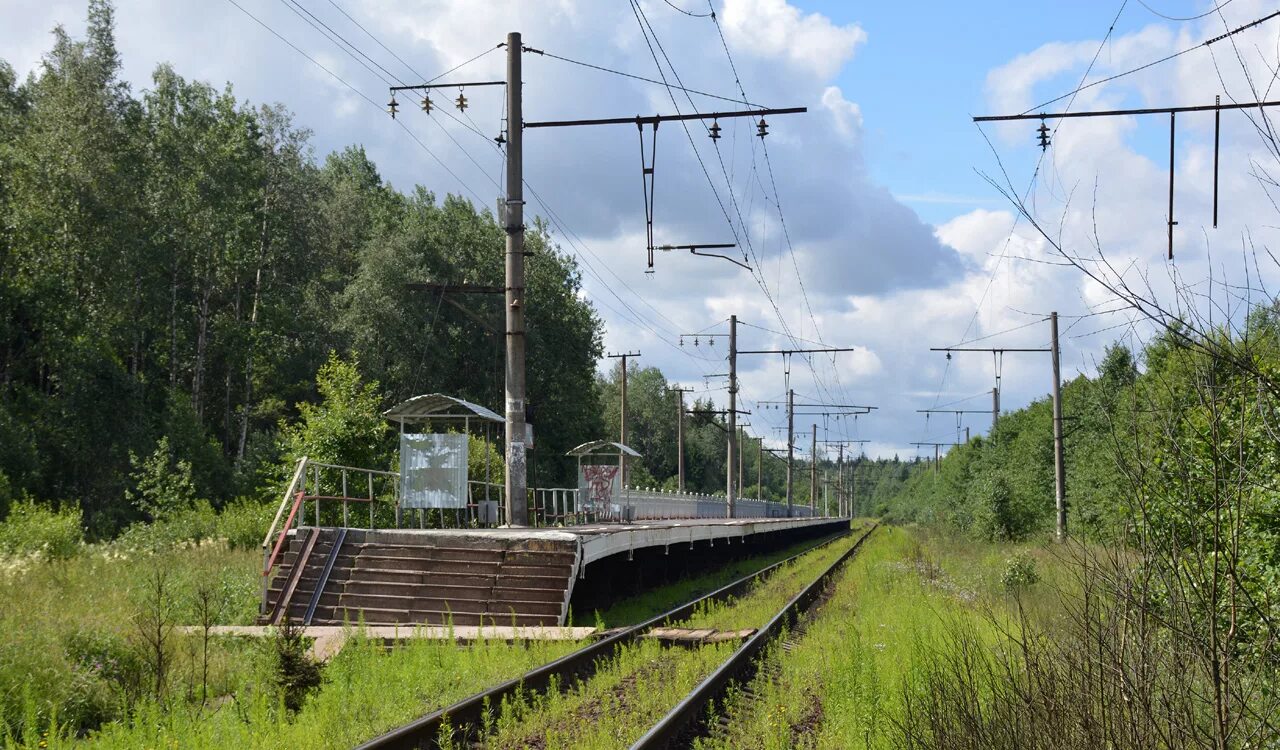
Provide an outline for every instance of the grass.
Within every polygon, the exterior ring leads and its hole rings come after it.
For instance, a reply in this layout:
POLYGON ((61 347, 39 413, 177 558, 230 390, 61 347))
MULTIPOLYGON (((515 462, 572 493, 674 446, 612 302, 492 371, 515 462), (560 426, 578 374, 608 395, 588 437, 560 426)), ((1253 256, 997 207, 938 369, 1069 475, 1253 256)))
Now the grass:
POLYGON ((536 747, 547 748, 610 749, 629 746, 664 715, 682 695, 690 691, 732 652, 737 644, 723 643, 688 650, 667 648, 653 640, 643 640, 622 649, 588 681, 565 693, 556 690, 506 703, 500 718, 485 741, 485 747, 507 749, 536 747))
POLYGON ((168 710, 150 703, 129 722, 106 727, 87 742, 74 743, 75 747, 110 748, 160 747, 202 748, 347 748, 558 657, 580 646, 575 642, 552 641, 509 644, 500 640, 479 641, 462 648, 451 642, 411 640, 388 650, 378 640, 355 638, 324 669, 324 683, 297 714, 285 718, 274 692, 249 687, 232 702, 211 709, 168 710))
MULTIPOLYGON (((88 546, 69 559, 8 558, 0 567, 0 710, 5 734, 34 737, 56 719, 70 731, 81 732, 119 715, 152 685, 136 619, 147 606, 147 579, 155 570, 167 571, 165 615, 176 621, 196 622, 192 613, 193 591, 204 585, 213 594, 218 622, 250 623, 257 610, 257 555, 210 543, 167 554, 124 553, 111 546, 88 546)), ((253 668, 246 643, 220 642, 210 649, 208 684, 216 695, 241 682, 253 668)), ((193 640, 171 634, 169 684, 177 694, 185 693, 198 681, 195 664, 202 661, 193 640)))
MULTIPOLYGON (((772 650, 761 673, 770 678, 756 680, 754 701, 739 693, 729 698, 724 712, 730 720, 728 731, 699 743, 698 748, 896 748, 906 698, 918 689, 917 672, 940 650, 946 650, 958 627, 992 647, 1003 641, 996 630, 1011 597, 1002 579, 1010 557, 1016 550, 1037 560, 1036 569, 1049 578, 1064 575, 1047 555, 1028 548, 955 542, 917 530, 885 527, 872 537, 839 577, 833 595, 784 657, 772 650)), ((1050 599, 1037 589, 1043 582, 1018 593, 1025 607, 1047 607, 1050 599)))
POLYGON ((864 532, 858 531, 811 552, 781 567, 766 579, 753 585, 744 596, 723 601, 705 603, 681 626, 692 628, 709 628, 724 631, 761 627, 794 596, 816 578, 854 545, 864 532))
POLYGON ((712 592, 757 570, 806 551, 822 543, 822 540, 808 540, 773 552, 752 556, 731 562, 713 571, 681 580, 617 602, 604 611, 595 614, 591 624, 601 624, 605 627, 620 627, 639 623, 661 614, 683 603, 712 592))
POLYGON ((218 624, 249 624, 257 614, 260 554, 210 543, 159 553, 124 552, 114 545, 92 545, 66 560, 10 559, 0 569, 0 708, 5 714, 0 736, 6 747, 178 748, 273 747, 345 748, 578 648, 575 642, 512 643, 485 640, 462 648, 450 642, 413 640, 388 650, 382 644, 356 638, 324 667, 322 684, 295 716, 285 715, 277 688, 273 644, 269 639, 215 637, 209 642, 208 702, 202 701, 202 637, 170 631, 166 651, 169 662, 161 700, 154 697, 154 669, 138 623, 149 607, 149 586, 156 571, 167 571, 165 617, 170 624, 195 624, 194 593, 202 584, 212 587, 218 624))
MULTIPOLYGON (((484 746, 504 749, 525 747, 590 749, 624 747, 634 742, 731 654, 740 644, 733 642, 703 645, 691 648, 666 647, 651 639, 642 639, 621 648, 588 679, 563 692, 555 688, 543 694, 523 696, 507 703, 497 725, 489 728, 484 746)), ((789 563, 739 597, 702 608, 697 614, 676 626, 736 629, 761 626, 792 597, 828 567, 858 539, 856 534, 812 551, 789 563)))
MULTIPOLYGON (((11 558, 0 567, 0 708, 4 713, 4 745, 13 748, 290 747, 345 748, 577 649, 580 643, 481 641, 462 647, 449 642, 411 640, 389 649, 379 642, 356 638, 324 667, 322 684, 295 715, 285 712, 278 687, 273 644, 269 639, 214 637, 209 643, 209 679, 202 678, 203 639, 172 630, 165 652, 169 662, 159 700, 154 694, 154 672, 140 628, 152 599, 155 572, 166 571, 163 619, 169 624, 195 624, 195 591, 212 590, 217 624, 250 624, 257 613, 260 554, 212 542, 151 553, 125 550, 121 545, 86 545, 68 559, 11 558)), ((634 729, 642 730, 727 656, 732 644, 671 651, 647 641, 619 652, 597 679, 570 694, 553 693, 509 715, 523 717, 555 746, 612 747, 634 729), (570 718, 583 711, 600 712, 587 726, 570 718), (617 714, 626 704, 629 719, 617 714)), ((737 600, 701 610, 689 623, 729 626, 758 626, 852 542, 850 538, 807 553, 737 600)), ((647 617, 808 547, 810 543, 735 563, 620 604, 600 616, 611 625, 647 617)), ((495 737, 518 745, 522 736, 507 724, 495 737)))

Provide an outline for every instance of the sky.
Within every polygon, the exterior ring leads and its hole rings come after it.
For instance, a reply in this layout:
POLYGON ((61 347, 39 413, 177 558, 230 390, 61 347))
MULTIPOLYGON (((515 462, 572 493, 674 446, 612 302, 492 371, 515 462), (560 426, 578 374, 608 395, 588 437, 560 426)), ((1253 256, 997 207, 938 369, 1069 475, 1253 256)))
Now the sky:
MULTIPOLYGON (((800 403, 874 404, 875 412, 855 418, 797 419, 798 434, 817 422, 821 439, 861 439, 868 456, 932 455, 912 442, 953 442, 964 429, 985 433, 989 415, 918 414, 922 408, 989 410, 996 365, 992 354, 957 354, 950 361, 928 349, 980 339, 973 346, 1042 347, 1049 343, 1048 312, 1061 314, 1063 377, 1092 374, 1108 343, 1140 348, 1152 331, 1097 283, 1070 266, 1002 193, 1026 194, 1033 218, 1066 251, 1167 299, 1175 285, 1201 290, 1205 311, 1220 312, 1235 288, 1270 289, 1280 274, 1269 252, 1277 208, 1267 180, 1279 157, 1257 114, 1223 113, 1221 137, 1221 222, 1212 227, 1213 115, 1178 116, 1175 261, 1167 261, 1168 115, 1051 121, 1052 145, 1042 153, 1034 138, 1038 121, 976 126, 972 115, 1203 104, 1263 97, 1280 67, 1280 17, 1206 47, 1202 42, 1277 10, 1262 0, 1155 0, 887 3, 804 0, 640 0, 638 14, 629 3, 592 0, 133 0, 118 0, 117 30, 126 81, 144 91, 157 64, 168 62, 184 77, 231 85, 241 100, 283 103, 312 134, 317 158, 352 143, 363 145, 388 181, 404 191, 418 184, 494 207, 502 180, 501 157, 491 140, 502 129, 502 88, 471 87, 465 114, 447 105, 459 92, 441 89, 430 117, 402 95, 398 121, 384 114, 389 80, 418 82, 480 56, 440 80, 463 82, 503 78, 505 33, 520 30, 525 44, 548 54, 524 54, 524 121, 737 109, 742 106, 578 65, 552 55, 728 97, 774 107, 808 106, 807 114, 771 116, 764 141, 750 119, 721 120, 724 138, 712 143, 701 123, 664 123, 657 134, 654 228, 657 243, 734 243, 751 271, 718 259, 661 251, 647 274, 640 151, 634 126, 526 129, 524 139, 528 215, 548 218, 553 239, 583 264, 585 292, 605 321, 608 352, 640 351, 637 361, 723 405, 726 395, 724 345, 729 315, 738 315, 740 348, 853 347, 839 355, 743 355, 738 366, 748 430, 775 448, 785 444, 785 411, 767 406, 793 388, 800 403), (379 64, 363 64, 306 22, 308 11, 379 64), (1191 47, 1185 54, 1040 108, 1039 103, 1191 47)), ((56 24, 83 33, 84 0, 0 0, 0 56, 24 74, 37 69, 56 24)), ((1048 355, 1009 353, 1000 367, 1006 411, 1047 395, 1052 381, 1048 355)))

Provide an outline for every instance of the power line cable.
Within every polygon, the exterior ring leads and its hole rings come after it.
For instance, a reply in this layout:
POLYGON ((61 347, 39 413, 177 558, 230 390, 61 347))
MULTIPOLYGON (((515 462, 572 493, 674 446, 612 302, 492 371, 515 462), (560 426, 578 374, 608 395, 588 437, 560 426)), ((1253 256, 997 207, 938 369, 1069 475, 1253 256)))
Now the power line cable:
MULTIPOLYGON (((1074 98, 1078 93, 1092 88, 1164 63, 1201 48, 1208 47, 1212 44, 1259 25, 1280 16, 1280 10, 1266 16, 1195 45, 1126 71, 1109 76, 1087 84, 1083 83, 1073 90, 1028 109, 1019 114, 1028 114, 1040 110, 1049 105, 1070 97, 1074 98)), ((1093 59, 1096 63, 1097 54, 1093 59)), ((1103 45, 1107 41, 1104 37, 1103 45)), ((1091 62, 1090 69, 1094 66, 1091 62)))
POLYGON ((1231 3, 1234 0, 1225 0, 1209 10, 1197 15, 1186 17, 1179 17, 1167 15, 1159 11, 1154 8, 1144 0, 1137 0, 1141 5, 1153 14, 1164 19, 1174 21, 1191 21, 1200 19, 1217 12, 1231 3))
POLYGON ((416 76, 421 79, 425 77, 404 60, 397 55, 357 20, 348 13, 343 7, 333 0, 328 0, 331 5, 376 43, 402 65, 416 76))
POLYGON ((689 11, 676 5, 669 0, 663 0, 666 4, 675 10, 689 17, 696 18, 701 18, 714 17, 714 11, 704 14, 700 14, 689 11))
POLYGON ((294 0, 279 0, 283 5, 331 42, 338 46, 342 51, 373 75, 388 85, 392 85, 390 79, 370 66, 370 63, 386 72, 377 62, 370 59, 321 21, 294 0))
POLYGON ((677 85, 666 84, 662 81, 602 66, 561 56, 539 49, 536 53, 547 57, 587 68, 620 76, 652 84, 668 86, 690 94, 695 94, 718 100, 759 108, 765 106, 740 99, 725 96, 677 85))
MULTIPOLYGON (((761 142, 774 194, 773 203, 777 211, 784 238, 791 256, 793 266, 806 308, 820 342, 825 346, 820 329, 812 309, 798 264, 781 205, 780 197, 770 159, 767 145, 762 138, 761 142)), ((747 98, 737 67, 727 43, 722 27, 715 13, 711 0, 708 0, 709 16, 714 23, 736 84, 744 100, 747 98)), ((754 142, 752 142, 752 171, 767 202, 769 199, 760 180, 755 157, 754 142)), ((837 386, 842 393, 846 390, 841 379, 833 357, 833 373, 836 379, 837 386)), ((816 381, 821 380, 810 364, 811 371, 816 381)), ((778 311, 779 316, 784 328, 790 330, 778 311)))
MULTIPOLYGON (((1022 218, 1021 211, 1015 216, 1000 255, 996 260, 974 312, 961 336, 963 338, 969 334, 989 294, 1000 269, 1008 255, 1011 244, 1022 218)), ((1119 8, 1081 78, 1081 84, 1086 80, 1114 32, 1116 26, 1129 1, 1122 0, 1119 8)), ((1044 163, 1046 151, 1042 149, 1021 201, 1026 203, 1037 181, 1044 163)), ((941 398, 942 391, 951 367, 951 361, 947 359, 939 385, 935 403, 941 398)), ((1079 93, 1086 88, 1082 85, 1074 91, 1059 98, 1071 97, 1065 107, 1069 111, 1079 93)), ((1055 136, 1065 120, 1059 120, 1051 132, 1055 136)), ((979 130, 986 139, 985 131, 979 126, 979 130)), ((988 143, 994 153, 994 147, 987 138, 988 143)))

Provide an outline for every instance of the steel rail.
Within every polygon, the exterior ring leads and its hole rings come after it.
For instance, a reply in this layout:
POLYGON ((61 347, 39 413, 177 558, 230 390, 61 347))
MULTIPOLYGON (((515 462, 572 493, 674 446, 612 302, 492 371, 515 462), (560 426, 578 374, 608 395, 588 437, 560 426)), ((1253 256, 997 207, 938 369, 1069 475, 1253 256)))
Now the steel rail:
POLYGON ((503 699, 524 692, 545 691, 555 679, 564 687, 569 687, 569 677, 580 677, 592 674, 598 661, 612 654, 615 648, 633 642, 645 632, 668 621, 684 619, 692 615, 700 604, 736 596, 757 580, 768 575, 802 556, 850 535, 852 528, 832 535, 803 551, 754 572, 709 593, 687 602, 641 623, 624 629, 517 677, 438 710, 357 746, 356 750, 418 750, 439 748, 442 737, 449 740, 452 746, 470 739, 483 724, 487 713, 492 721, 501 710, 503 699))
POLYGON ((721 665, 632 746, 630 750, 650 750, 669 747, 678 740, 686 739, 691 728, 706 717, 706 709, 711 702, 723 695, 730 682, 751 672, 759 655, 769 642, 795 623, 801 614, 809 609, 822 593, 829 579, 855 554, 878 525, 872 525, 852 546, 821 575, 792 599, 762 628, 753 635, 721 665))

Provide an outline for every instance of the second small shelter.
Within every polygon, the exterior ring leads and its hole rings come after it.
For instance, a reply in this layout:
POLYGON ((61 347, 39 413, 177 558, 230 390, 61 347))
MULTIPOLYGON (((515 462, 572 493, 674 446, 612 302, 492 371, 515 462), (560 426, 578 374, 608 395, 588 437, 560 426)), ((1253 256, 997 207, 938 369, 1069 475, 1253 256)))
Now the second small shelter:
POLYGON ((622 491, 622 473, 625 457, 638 458, 642 455, 625 444, 604 440, 596 440, 579 445, 565 455, 577 458, 578 470, 579 510, 591 515, 600 520, 630 520, 630 508, 623 508, 621 501, 622 491))

